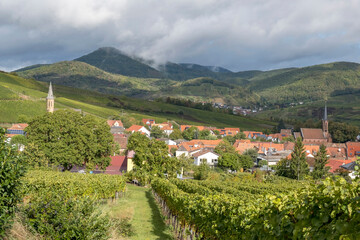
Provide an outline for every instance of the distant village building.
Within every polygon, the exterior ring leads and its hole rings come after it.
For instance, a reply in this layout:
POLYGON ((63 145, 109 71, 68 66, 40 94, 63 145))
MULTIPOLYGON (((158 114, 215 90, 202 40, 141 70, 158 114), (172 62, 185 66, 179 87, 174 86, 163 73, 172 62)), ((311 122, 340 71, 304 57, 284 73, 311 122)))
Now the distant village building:
POLYGON ((51 81, 49 87, 48 96, 46 97, 47 107, 47 112, 53 113, 54 111, 54 99, 52 87, 51 81))
POLYGON ((123 124, 121 120, 107 120, 107 124, 109 125, 111 130, 109 131, 113 134, 120 134, 124 133, 125 129, 123 126, 123 124))
POLYGON ((144 134, 149 137, 150 137, 150 131, 143 126, 139 125, 133 125, 129 128, 125 130, 131 133, 138 132, 139 132, 144 134))
POLYGON ((304 143, 307 144, 320 144, 331 143, 332 139, 329 133, 328 128, 328 127, 327 107, 325 103, 324 116, 324 117, 322 121, 322 129, 308 128, 302 128, 301 127, 300 132, 295 132, 294 135, 295 138, 301 137, 304 143))

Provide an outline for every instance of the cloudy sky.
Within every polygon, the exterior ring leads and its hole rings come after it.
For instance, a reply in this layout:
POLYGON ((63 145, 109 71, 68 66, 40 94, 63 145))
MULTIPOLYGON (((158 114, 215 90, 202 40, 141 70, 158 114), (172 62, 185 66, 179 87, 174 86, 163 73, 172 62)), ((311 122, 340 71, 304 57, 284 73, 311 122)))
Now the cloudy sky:
POLYGON ((222 66, 235 71, 254 69, 266 70, 285 67, 304 66, 335 61, 349 61, 360 62, 360 23, 359 19, 360 1, 354 0, 234 0, 83 0, 0 0, 0 68, 7 71, 38 63, 51 63, 63 60, 70 60, 88 53, 100 47, 113 46, 127 53, 154 60, 159 63, 167 61, 193 63, 222 66))

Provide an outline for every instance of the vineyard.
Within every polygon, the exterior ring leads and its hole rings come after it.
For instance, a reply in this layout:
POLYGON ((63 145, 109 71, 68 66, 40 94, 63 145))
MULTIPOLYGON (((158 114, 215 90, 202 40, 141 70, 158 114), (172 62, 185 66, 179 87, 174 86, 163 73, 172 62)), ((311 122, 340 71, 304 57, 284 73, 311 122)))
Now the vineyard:
POLYGON ((237 177, 218 181, 208 180, 204 181, 188 180, 172 180, 156 179, 152 181, 152 187, 156 198, 175 230, 177 236, 181 239, 188 237, 210 239, 340 239, 356 239, 360 234, 359 226, 360 222, 360 186, 358 182, 348 183, 343 179, 327 179, 317 185, 306 182, 300 182, 278 178, 270 182, 260 182, 243 177, 237 177))
POLYGON ((108 239, 112 236, 114 231, 122 231, 119 227, 123 223, 118 219, 113 219, 101 211, 101 206, 108 204, 108 200, 112 199, 111 203, 118 198, 124 196, 126 186, 124 178, 116 175, 92 174, 85 174, 65 172, 59 172, 48 170, 29 170, 22 179, 23 184, 21 190, 23 198, 23 202, 19 207, 19 213, 23 222, 27 229, 35 234, 39 235, 46 239, 108 239))
POLYGON ((27 173, 24 178, 24 185, 23 187, 24 195, 28 197, 45 194, 49 192, 55 193, 60 195, 65 199, 75 198, 90 197, 96 200, 103 199, 118 198, 125 190, 126 185, 123 177, 115 175, 93 174, 79 174, 67 172, 44 171, 38 170, 34 170, 27 173))

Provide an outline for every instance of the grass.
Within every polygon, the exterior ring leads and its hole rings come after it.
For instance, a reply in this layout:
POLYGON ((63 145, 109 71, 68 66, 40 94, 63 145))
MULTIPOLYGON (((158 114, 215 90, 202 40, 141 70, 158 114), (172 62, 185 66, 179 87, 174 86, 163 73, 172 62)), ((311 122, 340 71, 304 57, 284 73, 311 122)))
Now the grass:
POLYGON ((104 205, 102 210, 108 213, 113 218, 117 218, 122 219, 127 217, 131 219, 131 223, 135 231, 135 235, 129 238, 124 239, 139 240, 151 240, 155 239, 162 240, 173 239, 172 229, 166 225, 158 207, 149 188, 139 187, 132 185, 128 185, 127 188, 126 197, 119 200, 115 203, 104 205))

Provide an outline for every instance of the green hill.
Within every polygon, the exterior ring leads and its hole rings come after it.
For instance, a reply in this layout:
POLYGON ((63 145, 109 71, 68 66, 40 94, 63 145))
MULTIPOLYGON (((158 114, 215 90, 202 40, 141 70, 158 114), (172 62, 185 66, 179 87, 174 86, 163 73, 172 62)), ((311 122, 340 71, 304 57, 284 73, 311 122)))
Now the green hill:
POLYGON ((148 94, 150 92, 159 91, 164 86, 171 84, 171 81, 163 79, 143 78, 130 77, 106 72, 100 69, 83 62, 73 61, 66 61, 53 64, 41 66, 36 68, 32 68, 28 70, 17 72, 20 76, 27 78, 33 78, 40 81, 50 82, 50 81, 56 84, 68 86, 90 90, 94 90, 99 92, 119 95, 136 96, 136 95, 141 96, 148 94))
POLYGON ((344 62, 337 62, 296 69, 278 73, 272 76, 261 79, 251 79, 250 88, 252 91, 257 93, 269 102, 278 104, 283 103, 297 102, 302 101, 306 102, 310 101, 323 100, 330 97, 339 90, 352 89, 360 89, 360 65, 356 63, 344 62))
POLYGON ((259 101, 259 97, 251 93, 245 89, 231 84, 214 79, 210 78, 203 77, 201 78, 192 79, 182 82, 180 82, 166 89, 162 94, 165 95, 174 97, 179 98, 191 99, 198 102, 200 101, 211 102, 218 102, 230 104, 235 105, 241 105, 248 106, 255 105, 259 101))
MULTIPOLYGON (((169 120, 174 120, 181 124, 186 124, 209 125, 219 127, 231 126, 246 129, 250 129, 259 130, 272 127, 275 123, 271 122, 214 112, 205 111, 179 106, 164 103, 131 98, 124 96, 116 96, 80 89, 57 85, 53 85, 55 100, 55 109, 70 108, 81 109, 84 113, 96 115, 97 117, 106 119, 112 116, 124 117, 134 124, 139 123, 142 118, 153 118, 160 123, 169 120)), ((0 122, 18 122, 20 116, 32 117, 46 112, 46 99, 48 87, 47 83, 41 82, 31 79, 25 79, 10 73, 0 72, 0 93, 2 98, 0 98, 0 122)))
POLYGON ((237 105, 241 104, 252 105, 256 103, 258 98, 244 89, 228 83, 209 78, 203 78, 193 79, 181 82, 174 81, 166 79, 144 78, 138 78, 109 73, 83 62, 71 61, 65 61, 53 64, 41 66, 23 71, 17 72, 20 76, 27 78, 33 78, 40 81, 51 82, 61 85, 96 91, 103 93, 117 95, 123 95, 141 98, 150 99, 161 97, 171 97, 191 99, 195 101, 220 102, 237 105))

